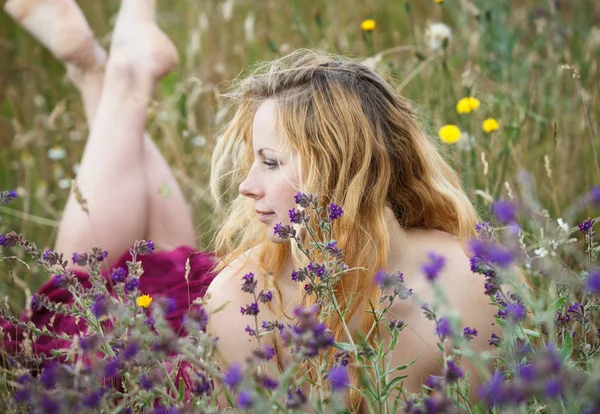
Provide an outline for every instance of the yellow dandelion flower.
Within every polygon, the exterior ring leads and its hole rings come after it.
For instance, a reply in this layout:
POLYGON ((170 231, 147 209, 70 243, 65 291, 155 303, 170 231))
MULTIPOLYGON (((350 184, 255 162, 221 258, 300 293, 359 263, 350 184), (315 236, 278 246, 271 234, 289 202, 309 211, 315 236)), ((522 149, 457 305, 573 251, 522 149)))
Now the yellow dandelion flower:
POLYGON ((366 19, 361 23, 361 27, 363 31, 372 31, 375 29, 376 25, 376 24, 375 20, 371 19, 366 19))
POLYGON ((497 120, 493 118, 488 118, 483 122, 482 126, 483 130, 487 133, 490 133, 494 131, 499 129, 499 124, 497 120))
POLYGON ((434 2, 440 4, 444 2, 444 0, 434 0, 434 2))
POLYGON ((473 97, 466 97, 459 100, 456 106, 456 109, 459 114, 464 114, 469 113, 479 108, 480 104, 479 100, 473 97))
POLYGON ((444 126, 440 129, 438 133, 441 141, 447 144, 451 144, 455 143, 459 140, 461 133, 460 129, 455 125, 450 124, 444 126))
POLYGON ((142 295, 137 299, 137 305, 141 307, 146 308, 151 304, 153 300, 152 297, 146 294, 142 295))

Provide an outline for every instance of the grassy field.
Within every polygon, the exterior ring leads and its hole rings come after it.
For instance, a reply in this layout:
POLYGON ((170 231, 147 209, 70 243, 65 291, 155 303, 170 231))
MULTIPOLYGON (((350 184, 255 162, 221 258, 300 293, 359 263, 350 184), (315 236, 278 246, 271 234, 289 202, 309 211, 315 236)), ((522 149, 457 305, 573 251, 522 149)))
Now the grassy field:
MULTIPOLYGON (((538 0, 447 0, 440 5, 432 0, 371 1, 345 0, 265 0, 191 1, 158 1, 159 25, 173 38, 180 52, 180 67, 159 85, 147 128, 166 156, 195 212, 199 248, 209 249, 211 202, 206 191, 211 152, 220 127, 228 114, 221 110, 220 90, 249 64, 278 57, 299 47, 318 48, 365 59, 396 86, 397 90, 411 99, 428 132, 435 138, 441 126, 454 123, 471 136, 451 145, 439 143, 448 158, 460 172, 469 195, 485 218, 491 198, 519 196, 518 171, 527 170, 534 179, 534 188, 525 191, 554 217, 561 217, 576 198, 600 182, 598 129, 600 80, 600 3, 593 0, 554 1, 538 0), (443 21, 453 32, 444 50, 433 52, 426 31, 429 24, 443 21), (467 95, 477 98, 482 106, 468 114, 457 114, 456 102, 467 95), (497 118, 500 128, 489 135, 481 129, 485 118, 497 118), (375 30, 365 32, 360 25, 366 18, 375 20, 375 30)), ((41 247, 51 247, 75 167, 82 152, 88 131, 77 89, 67 81, 63 66, 4 14, 0 12, 0 190, 16 190, 20 197, 9 206, 0 207, 0 233, 16 230, 41 247)), ((18 307, 23 307, 23 291, 37 288, 47 275, 33 265, 10 260, 0 262, 0 292, 18 307)), ((109 47, 111 27, 120 3, 113 1, 80 1, 82 8, 100 42, 109 47)), ((578 219, 594 213, 583 211, 578 219)))

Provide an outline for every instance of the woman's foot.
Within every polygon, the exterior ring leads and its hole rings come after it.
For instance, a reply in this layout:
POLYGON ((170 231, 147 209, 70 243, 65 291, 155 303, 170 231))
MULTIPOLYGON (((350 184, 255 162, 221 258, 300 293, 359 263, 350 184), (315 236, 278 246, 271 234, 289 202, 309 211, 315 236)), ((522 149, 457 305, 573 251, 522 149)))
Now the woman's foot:
POLYGON ((95 40, 92 32, 83 14, 74 0, 8 0, 4 6, 4 10, 18 23, 49 50, 57 59, 64 63, 72 77, 92 71, 106 62, 106 52, 95 40))
POLYGON ((155 22, 154 0, 122 0, 112 37, 109 60, 107 66, 108 72, 116 70, 119 74, 137 78, 146 78, 154 84, 161 78, 175 68, 178 62, 178 54, 174 45, 165 33, 161 31, 155 22))

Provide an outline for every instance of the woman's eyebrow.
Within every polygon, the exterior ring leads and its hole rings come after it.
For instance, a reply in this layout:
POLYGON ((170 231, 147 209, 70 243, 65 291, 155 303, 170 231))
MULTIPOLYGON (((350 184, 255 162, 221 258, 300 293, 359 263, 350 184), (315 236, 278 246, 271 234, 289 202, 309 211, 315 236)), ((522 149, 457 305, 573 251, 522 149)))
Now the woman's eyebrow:
POLYGON ((270 148, 266 147, 263 148, 259 149, 257 153, 261 156, 264 156, 264 154, 263 154, 265 150, 271 151, 274 152, 278 152, 270 148))

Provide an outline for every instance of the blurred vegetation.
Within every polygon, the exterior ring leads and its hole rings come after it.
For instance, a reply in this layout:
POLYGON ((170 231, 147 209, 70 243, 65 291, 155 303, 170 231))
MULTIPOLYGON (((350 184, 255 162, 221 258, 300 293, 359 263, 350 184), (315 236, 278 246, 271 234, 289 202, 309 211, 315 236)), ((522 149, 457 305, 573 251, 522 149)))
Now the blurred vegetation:
MULTIPOLYGON (((594 184, 599 184, 598 151, 600 32, 600 3, 594 0, 447 0, 440 5, 432 0, 317 0, 309 2, 297 0, 158 1, 159 25, 173 38, 182 57, 179 68, 161 83, 150 111, 148 130, 169 162, 193 208, 197 226, 198 247, 207 249, 211 234, 211 202, 206 190, 211 150, 226 113, 220 110, 219 90, 249 64, 278 57, 299 47, 318 48, 366 59, 412 101, 432 137, 444 124, 455 124, 474 137, 473 145, 440 145, 463 178, 467 192, 484 216, 491 198, 510 196, 517 189, 516 172, 525 168, 535 179, 536 198, 553 216, 560 217, 570 204, 594 184), (425 35, 429 23, 444 22, 453 32, 443 52, 433 53, 425 35), (481 108, 469 114, 459 115, 456 110, 457 100, 468 95, 481 100, 481 108), (498 119, 501 129, 489 135, 482 131, 482 121, 490 117, 498 119), (375 19, 374 31, 363 31, 360 24, 366 19, 375 19), (563 64, 571 64, 575 71, 562 68, 563 64)), ((88 131, 77 89, 67 80, 63 66, 5 14, 0 12, 0 189, 17 191, 20 197, 11 205, 0 208, 0 234, 14 229, 41 247, 51 247, 75 167, 82 152, 88 131), (48 155, 51 149, 66 151, 65 158, 53 161, 48 155)), ((31 270, 13 260, 0 262, 0 291, 21 308, 25 289, 36 290, 47 276, 30 263, 31 270)), ((79 1, 97 38, 107 48, 119 1, 79 1)))

